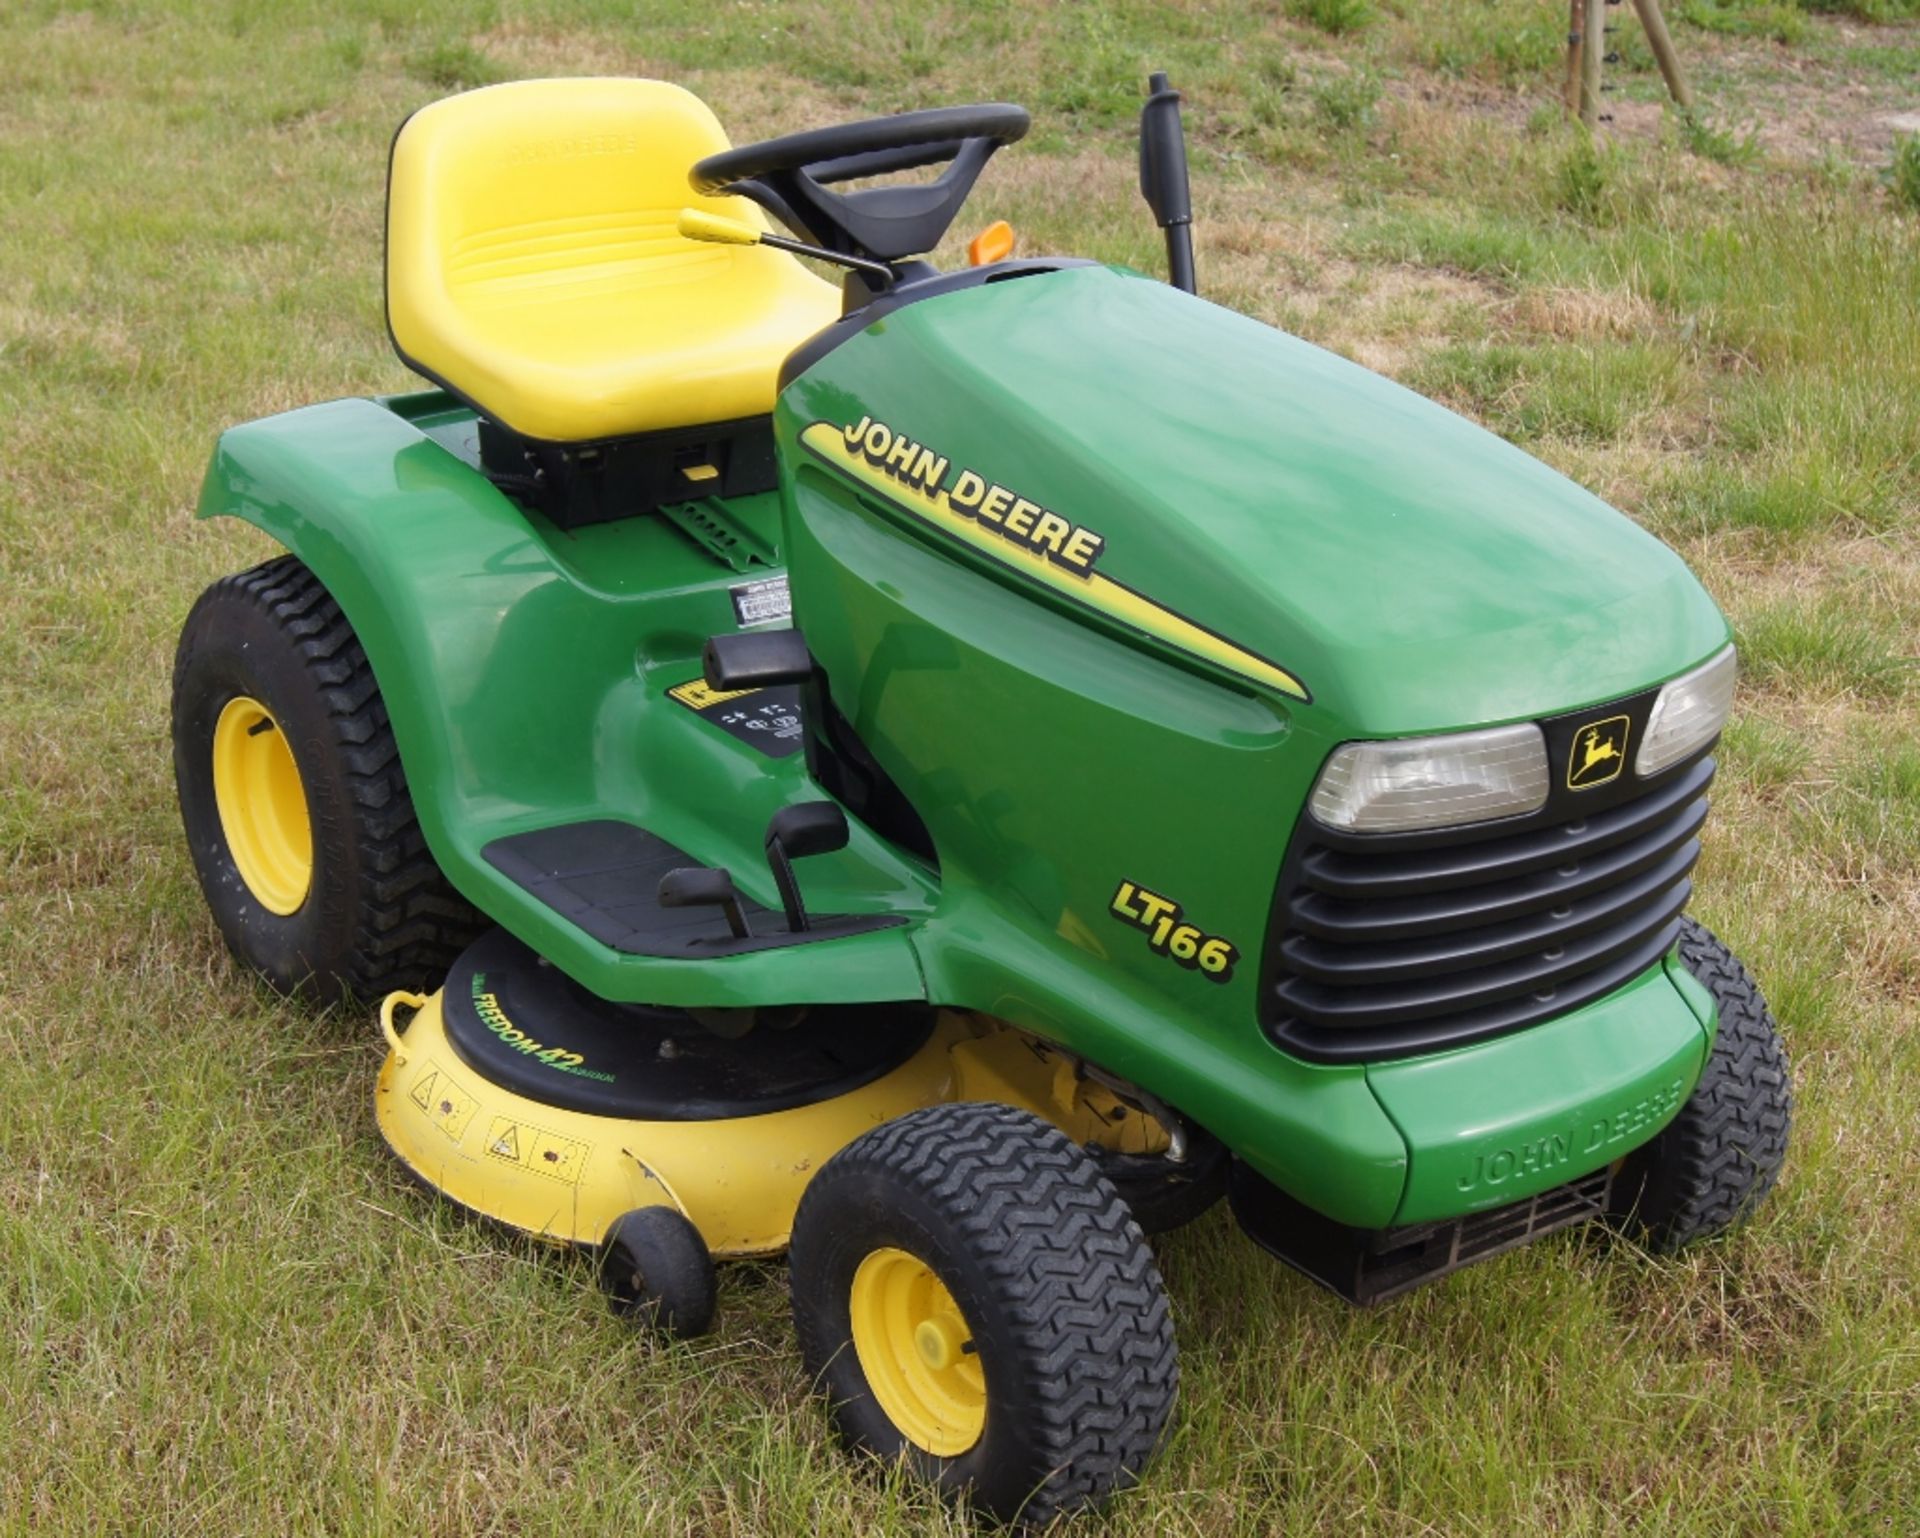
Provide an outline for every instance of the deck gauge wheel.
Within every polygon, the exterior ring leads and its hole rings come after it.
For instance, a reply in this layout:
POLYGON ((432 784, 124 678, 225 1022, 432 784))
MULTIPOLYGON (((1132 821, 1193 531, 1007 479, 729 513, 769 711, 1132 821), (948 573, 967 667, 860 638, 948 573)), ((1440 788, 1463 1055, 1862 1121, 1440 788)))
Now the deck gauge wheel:
POLYGON ((610 1226, 598 1256, 598 1280, 616 1314, 665 1337, 689 1339, 705 1334, 710 1329, 716 1306, 716 1277, 711 1255, 695 1224, 673 1207, 657 1206, 634 1209, 620 1216, 610 1226))

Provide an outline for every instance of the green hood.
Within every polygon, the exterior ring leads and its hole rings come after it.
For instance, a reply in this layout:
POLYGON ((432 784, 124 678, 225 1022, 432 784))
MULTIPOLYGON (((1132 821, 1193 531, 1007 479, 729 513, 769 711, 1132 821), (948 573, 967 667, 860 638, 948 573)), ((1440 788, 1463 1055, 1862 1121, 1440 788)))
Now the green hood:
POLYGON ((1100 573, 1290 672, 1351 734, 1409 734, 1557 713, 1631 692, 1671 676, 1725 644, 1726 622, 1679 558, 1621 514, 1498 437, 1357 365, 1230 311, 1122 270, 1083 266, 928 298, 879 320, 796 379, 785 402, 800 418, 846 425, 868 413, 950 461, 946 485, 966 466, 1101 536, 1100 573))

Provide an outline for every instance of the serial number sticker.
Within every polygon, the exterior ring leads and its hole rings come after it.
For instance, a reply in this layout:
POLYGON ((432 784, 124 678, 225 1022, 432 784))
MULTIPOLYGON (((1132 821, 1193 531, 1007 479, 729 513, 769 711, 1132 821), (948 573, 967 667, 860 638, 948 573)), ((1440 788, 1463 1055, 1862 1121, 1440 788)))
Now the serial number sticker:
POLYGON ((791 604, 788 578, 783 574, 776 577, 761 579, 733 586, 729 589, 738 625, 743 627, 780 622, 791 622, 791 604))
POLYGON ((703 718, 770 757, 784 759, 804 747, 804 721, 800 700, 800 686, 794 684, 738 691, 720 691, 712 689, 700 678, 669 688, 668 696, 703 718))
POLYGON ((1112 916, 1146 933, 1149 949, 1216 983, 1229 982, 1239 955, 1238 948, 1223 938, 1209 935, 1186 919, 1181 905, 1136 883, 1122 879, 1109 905, 1112 916))

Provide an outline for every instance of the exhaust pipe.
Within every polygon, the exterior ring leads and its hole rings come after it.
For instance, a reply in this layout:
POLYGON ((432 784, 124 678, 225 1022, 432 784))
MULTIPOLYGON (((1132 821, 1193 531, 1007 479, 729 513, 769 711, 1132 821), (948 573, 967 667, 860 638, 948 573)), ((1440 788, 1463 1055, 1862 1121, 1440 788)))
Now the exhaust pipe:
POLYGON ((1170 285, 1189 293, 1197 293, 1191 232, 1191 205, 1186 154, 1180 108, 1181 94, 1170 87, 1166 72, 1154 72, 1149 78, 1149 96, 1141 115, 1140 144, 1140 189, 1165 237, 1170 285))

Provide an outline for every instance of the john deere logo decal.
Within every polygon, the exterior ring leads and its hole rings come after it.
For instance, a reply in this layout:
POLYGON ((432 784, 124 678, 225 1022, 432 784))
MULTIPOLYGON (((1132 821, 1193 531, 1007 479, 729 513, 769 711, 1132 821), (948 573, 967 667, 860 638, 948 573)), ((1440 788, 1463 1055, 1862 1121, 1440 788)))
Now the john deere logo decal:
POLYGON ((1575 734, 1568 767, 1567 784, 1572 791, 1592 788, 1608 783, 1618 776, 1624 765, 1630 727, 1629 719, 1625 714, 1585 724, 1575 734))
POLYGON ((1096 570, 1107 547, 1104 535, 997 483, 866 415, 852 423, 814 422, 804 429, 800 439, 813 454, 915 520, 1088 609, 1184 653, 1298 699, 1309 700, 1309 692, 1293 674, 1096 570))

